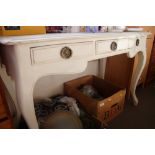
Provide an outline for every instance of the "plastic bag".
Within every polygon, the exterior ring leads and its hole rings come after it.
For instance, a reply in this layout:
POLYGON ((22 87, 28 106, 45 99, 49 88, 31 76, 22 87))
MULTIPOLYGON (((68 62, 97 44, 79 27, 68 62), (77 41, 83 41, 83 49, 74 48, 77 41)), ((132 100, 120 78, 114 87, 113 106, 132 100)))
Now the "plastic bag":
POLYGON ((82 93, 86 95, 95 99, 102 100, 103 98, 97 91, 93 86, 89 85, 84 85, 80 90, 82 93))

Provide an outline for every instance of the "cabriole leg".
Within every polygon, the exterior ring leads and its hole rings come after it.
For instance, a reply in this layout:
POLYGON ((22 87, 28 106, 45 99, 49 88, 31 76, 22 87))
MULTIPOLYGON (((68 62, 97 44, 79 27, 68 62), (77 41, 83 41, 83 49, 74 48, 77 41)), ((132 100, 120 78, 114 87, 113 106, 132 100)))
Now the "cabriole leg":
POLYGON ((131 84, 131 89, 130 87, 132 98, 133 98, 133 102, 136 107, 138 104, 138 99, 136 95, 136 89, 138 82, 139 79, 145 66, 146 60, 146 53, 142 51, 139 51, 138 54, 138 64, 136 68, 136 70, 133 76, 131 84))
POLYGON ((22 114, 25 120, 28 125, 28 127, 32 129, 36 129, 38 128, 38 124, 35 113, 34 106, 33 93, 33 89, 35 82, 28 80, 30 81, 24 80, 20 81, 19 79, 16 84, 17 98, 18 103, 22 114), (26 81, 26 85, 25 83, 26 81))

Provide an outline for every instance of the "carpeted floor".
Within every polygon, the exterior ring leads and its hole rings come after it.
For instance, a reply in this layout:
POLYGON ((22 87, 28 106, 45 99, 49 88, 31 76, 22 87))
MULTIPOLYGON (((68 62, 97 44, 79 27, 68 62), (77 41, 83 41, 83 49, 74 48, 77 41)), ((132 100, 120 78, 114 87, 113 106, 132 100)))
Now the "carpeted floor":
POLYGON ((109 126, 110 129, 155 129, 155 81, 145 88, 142 88, 140 85, 137 89, 137 93, 139 100, 139 104, 137 107, 133 106, 131 101, 125 104, 124 112, 121 114, 110 123, 109 126))

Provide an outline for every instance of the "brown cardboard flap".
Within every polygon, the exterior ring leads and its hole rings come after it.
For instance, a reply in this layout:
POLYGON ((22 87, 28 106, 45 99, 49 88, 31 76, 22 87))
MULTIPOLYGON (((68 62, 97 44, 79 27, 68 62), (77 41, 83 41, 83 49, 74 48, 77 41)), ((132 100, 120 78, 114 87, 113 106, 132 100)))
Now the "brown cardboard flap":
POLYGON ((124 103, 125 98, 126 90, 118 87, 100 78, 93 75, 88 75, 65 83, 64 86, 64 91, 67 95, 75 98, 84 109, 85 110, 90 114, 98 119, 99 121, 104 122, 108 122, 112 120, 114 118, 121 112, 123 111, 124 103), (84 85, 92 85, 99 93, 99 94, 103 96, 105 98, 102 100, 97 100, 83 94, 83 93, 78 89, 84 85))

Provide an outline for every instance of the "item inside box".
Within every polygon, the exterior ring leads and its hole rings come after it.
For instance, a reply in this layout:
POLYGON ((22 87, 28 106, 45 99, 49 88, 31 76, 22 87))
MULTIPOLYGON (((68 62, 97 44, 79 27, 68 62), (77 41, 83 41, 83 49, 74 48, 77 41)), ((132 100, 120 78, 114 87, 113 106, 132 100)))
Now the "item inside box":
POLYGON ((70 96, 76 98, 85 111, 91 115, 92 116, 96 118, 102 123, 108 123, 123 111, 124 102, 125 96, 125 89, 123 89, 108 82, 103 79, 96 76, 90 75, 88 75, 65 83, 64 85, 65 93, 70 96))
POLYGON ((99 100, 103 100, 104 98, 104 97, 100 95, 96 89, 91 85, 84 85, 80 87, 79 90, 84 94, 95 99, 99 100))

